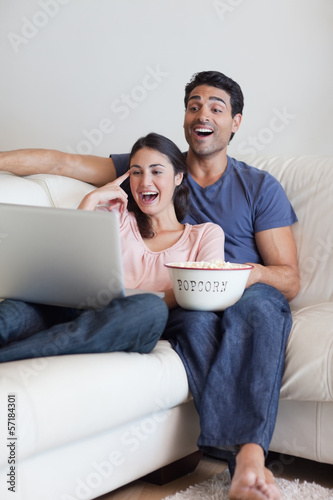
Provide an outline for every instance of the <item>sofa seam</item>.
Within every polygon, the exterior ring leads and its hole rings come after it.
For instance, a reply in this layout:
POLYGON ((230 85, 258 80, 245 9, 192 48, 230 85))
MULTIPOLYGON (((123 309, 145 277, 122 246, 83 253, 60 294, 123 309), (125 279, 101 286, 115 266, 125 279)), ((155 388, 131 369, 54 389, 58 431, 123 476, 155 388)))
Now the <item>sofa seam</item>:
POLYGON ((322 403, 320 402, 316 402, 316 437, 315 435, 316 441, 316 456, 318 461, 321 462, 321 454, 322 456, 321 449, 321 425, 322 407, 322 403))
POLYGON ((50 190, 46 181, 42 179, 30 179, 34 182, 42 186, 48 197, 52 206, 52 207, 56 207, 56 204, 55 204, 50 190))
POLYGON ((327 363, 327 371, 326 376, 327 380, 327 384, 330 400, 332 400, 333 398, 333 384, 332 380, 333 366, 333 340, 332 338, 330 345, 329 344, 327 363))

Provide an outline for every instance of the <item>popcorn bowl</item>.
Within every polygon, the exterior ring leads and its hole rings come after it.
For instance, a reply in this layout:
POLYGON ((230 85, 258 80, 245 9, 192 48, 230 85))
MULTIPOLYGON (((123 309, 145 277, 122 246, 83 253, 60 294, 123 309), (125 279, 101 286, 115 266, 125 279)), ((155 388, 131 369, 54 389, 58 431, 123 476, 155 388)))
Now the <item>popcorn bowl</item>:
POLYGON ((253 266, 244 264, 235 264, 227 263, 221 260, 207 262, 182 262, 166 263, 165 265, 168 269, 175 297, 179 305, 186 309, 201 311, 221 311, 237 302, 243 294, 249 275, 253 266))

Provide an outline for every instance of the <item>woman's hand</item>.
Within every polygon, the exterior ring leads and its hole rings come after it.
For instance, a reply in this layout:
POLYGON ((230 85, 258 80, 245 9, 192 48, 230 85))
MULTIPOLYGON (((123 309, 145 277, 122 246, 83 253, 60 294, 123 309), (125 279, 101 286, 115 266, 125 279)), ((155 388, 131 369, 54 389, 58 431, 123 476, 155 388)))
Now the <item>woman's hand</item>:
POLYGON ((172 288, 171 289, 165 290, 164 291, 164 297, 163 299, 168 307, 169 310, 179 306, 175 298, 174 292, 172 288))
POLYGON ((87 210, 94 210, 100 207, 110 211, 117 207, 120 212, 124 212, 127 207, 128 196, 124 190, 119 186, 129 177, 130 173, 128 170, 126 173, 119 177, 114 181, 103 186, 91 192, 85 196, 78 207, 78 209, 87 210))

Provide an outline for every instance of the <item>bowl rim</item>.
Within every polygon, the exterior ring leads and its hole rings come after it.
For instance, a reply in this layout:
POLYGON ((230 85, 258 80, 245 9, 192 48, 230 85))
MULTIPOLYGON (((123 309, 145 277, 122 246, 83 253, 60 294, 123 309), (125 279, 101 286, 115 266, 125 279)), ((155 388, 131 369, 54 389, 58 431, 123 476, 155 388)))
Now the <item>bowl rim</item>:
POLYGON ((244 267, 230 268, 216 268, 196 267, 188 267, 176 265, 173 263, 165 263, 164 266, 168 268, 177 269, 187 270, 192 271, 196 271, 200 270, 207 271, 237 271, 250 270, 254 268, 254 266, 250 264, 239 264, 244 267))

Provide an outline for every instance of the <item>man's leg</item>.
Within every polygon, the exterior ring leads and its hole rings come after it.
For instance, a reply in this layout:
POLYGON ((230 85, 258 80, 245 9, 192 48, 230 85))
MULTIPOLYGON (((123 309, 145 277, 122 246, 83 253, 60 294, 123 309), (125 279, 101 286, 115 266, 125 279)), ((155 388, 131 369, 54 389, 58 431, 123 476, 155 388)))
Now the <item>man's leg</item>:
POLYGON ((281 380, 284 366, 285 350, 292 323, 289 305, 284 296, 276 289, 264 284, 255 284, 247 289, 241 299, 233 306, 225 310, 222 319, 222 340, 206 383, 200 409, 201 427, 200 445, 215 448, 233 446, 251 442, 259 444, 267 452, 274 429, 279 399, 281 380))
POLYGON ((221 316, 213 312, 193 311, 178 308, 170 311, 168 322, 162 338, 169 340, 173 348, 178 354, 182 360, 188 377, 189 386, 198 412, 208 373, 212 365, 221 341, 221 316))
POLYGON ((99 310, 85 310, 76 318, 71 321, 51 326, 48 330, 44 330, 16 342, 12 342, 0 349, 0 362, 37 357, 82 353, 89 353, 119 351, 146 353, 151 351, 159 339, 164 329, 168 315, 168 309, 163 300, 152 294, 138 294, 126 298, 116 299, 103 309, 99 310))
MULTIPOLYGON (((276 289, 264 284, 255 284, 247 289, 241 299, 233 306, 225 310, 222 319, 222 341, 207 379, 200 409, 201 433, 198 446, 214 455, 225 457, 225 451, 237 454, 235 475, 232 483, 231 498, 243 498, 244 491, 240 492, 240 488, 249 487, 243 480, 250 477, 252 496, 254 487, 252 483, 254 476, 264 491, 268 484, 271 491, 275 488, 263 464, 274 430, 284 364, 285 350, 292 323, 289 305, 284 296, 276 289), (256 461, 248 459, 252 456, 256 461)), ((272 498, 279 498, 279 494, 273 491, 272 498)))

